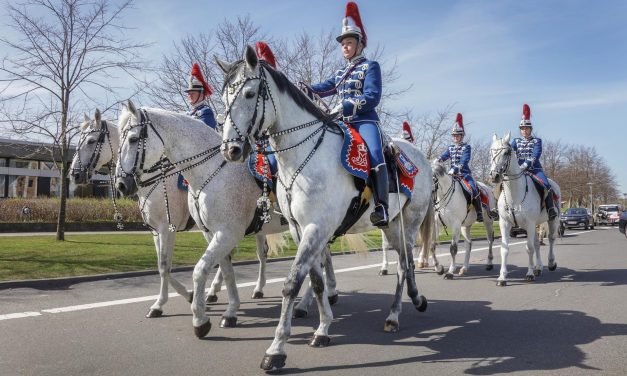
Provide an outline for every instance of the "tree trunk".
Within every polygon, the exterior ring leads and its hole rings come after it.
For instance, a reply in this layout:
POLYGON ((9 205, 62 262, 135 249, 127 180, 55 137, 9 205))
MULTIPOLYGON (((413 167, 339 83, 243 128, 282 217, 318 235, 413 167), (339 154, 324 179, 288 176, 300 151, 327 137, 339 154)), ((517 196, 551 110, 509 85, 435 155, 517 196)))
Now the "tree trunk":
POLYGON ((69 168, 67 158, 68 151, 67 138, 68 107, 69 99, 69 92, 65 92, 63 96, 62 107, 60 144, 61 164, 61 192, 58 216, 56 238, 57 241, 65 241, 66 206, 68 187, 67 188, 68 181, 67 177, 68 177, 69 168))

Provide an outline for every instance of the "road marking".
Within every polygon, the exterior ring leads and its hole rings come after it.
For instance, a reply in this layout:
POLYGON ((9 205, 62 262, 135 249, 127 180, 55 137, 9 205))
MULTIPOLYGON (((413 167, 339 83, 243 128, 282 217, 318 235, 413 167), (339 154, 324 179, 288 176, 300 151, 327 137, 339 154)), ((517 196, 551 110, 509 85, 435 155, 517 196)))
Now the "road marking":
MULTIPOLYGON (((48 309, 44 309, 38 312, 24 312, 5 314, 0 315, 0 321, 5 320, 42 316, 42 313, 55 314, 106 307, 129 304, 148 301, 155 300, 160 296, 157 295, 140 297, 92 303, 88 304, 70 306, 48 309)), ((381 263, 346 268, 335 270, 336 274, 375 268, 379 268, 381 263)), ((237 283, 237 289, 256 285, 256 281, 237 283)), ((286 278, 274 278, 266 281, 266 284, 271 284, 283 282, 286 278)), ((470 252, 478 252, 488 250, 488 246, 474 249, 470 252)), ((568 235, 576 235, 591 232, 596 230, 590 230, 572 233, 568 235)), ((510 243, 511 246, 526 244, 526 240, 520 242, 510 243)), ((169 293, 169 298, 179 297, 179 293, 169 293)), ((436 256, 441 257, 450 256, 450 253, 441 253, 436 256)), ((395 261, 388 263, 392 265, 398 263, 395 261)), ((462 255, 466 251, 462 251, 457 253, 462 255)))

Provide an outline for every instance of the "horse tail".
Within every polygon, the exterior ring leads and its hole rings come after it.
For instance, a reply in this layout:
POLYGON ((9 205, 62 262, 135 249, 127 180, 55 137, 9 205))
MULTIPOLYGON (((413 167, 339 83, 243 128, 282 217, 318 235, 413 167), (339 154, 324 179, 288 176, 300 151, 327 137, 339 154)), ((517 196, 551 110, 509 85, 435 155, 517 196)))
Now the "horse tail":
POLYGON ((268 256, 276 256, 282 254, 289 245, 289 239, 288 241, 289 232, 280 232, 282 233, 270 234, 266 235, 266 240, 268 247, 268 256))
POLYGON ((346 242, 348 249, 353 250, 357 253, 364 255, 366 255, 371 247, 369 247, 367 240, 367 235, 364 233, 360 233, 358 234, 346 234, 342 237, 344 242, 346 242))
POLYGON ((420 235, 422 242, 422 253, 425 257, 427 261, 433 248, 432 245, 435 240, 436 235, 435 232, 436 227, 435 224, 435 213, 434 204, 433 200, 429 200, 429 204, 427 212, 420 227, 420 235))

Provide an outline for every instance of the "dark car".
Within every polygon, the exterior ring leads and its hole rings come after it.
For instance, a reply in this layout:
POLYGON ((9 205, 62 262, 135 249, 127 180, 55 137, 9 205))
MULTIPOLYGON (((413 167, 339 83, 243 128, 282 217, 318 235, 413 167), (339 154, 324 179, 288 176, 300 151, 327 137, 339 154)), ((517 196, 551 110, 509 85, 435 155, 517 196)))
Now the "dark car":
POLYGON ((561 214, 560 219, 561 224, 566 228, 572 228, 581 227, 586 230, 590 229, 594 229, 594 222, 592 216, 588 212, 587 208, 569 208, 561 214))
POLYGON ((625 235, 627 238, 626 224, 627 226, 627 210, 625 211, 623 211, 619 219, 619 231, 625 235))

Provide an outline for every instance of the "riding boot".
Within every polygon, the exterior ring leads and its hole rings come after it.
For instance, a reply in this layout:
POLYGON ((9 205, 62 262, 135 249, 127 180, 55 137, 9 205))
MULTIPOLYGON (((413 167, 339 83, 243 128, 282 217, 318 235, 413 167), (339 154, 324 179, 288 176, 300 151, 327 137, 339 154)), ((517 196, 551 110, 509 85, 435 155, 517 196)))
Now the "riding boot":
POLYGON ((387 228, 389 219, 388 214, 388 204, 389 188, 388 171, 385 163, 383 163, 371 170, 371 175, 373 179, 373 197, 375 204, 374 210, 370 215, 370 219, 373 225, 382 228, 387 228))
POLYGON ((482 211, 482 206, 481 202, 480 197, 478 194, 473 200, 473 202, 472 203, 475 208, 476 212, 476 218, 477 222, 482 222, 484 221, 482 211))
POLYGON ((558 213, 553 200, 553 195, 552 190, 549 190, 546 195, 545 200, 545 204, 548 216, 549 221, 551 221, 555 219, 558 215, 558 213))

